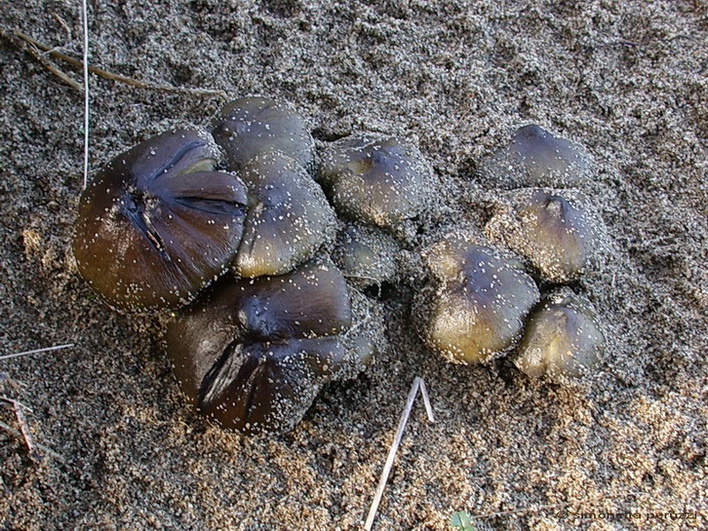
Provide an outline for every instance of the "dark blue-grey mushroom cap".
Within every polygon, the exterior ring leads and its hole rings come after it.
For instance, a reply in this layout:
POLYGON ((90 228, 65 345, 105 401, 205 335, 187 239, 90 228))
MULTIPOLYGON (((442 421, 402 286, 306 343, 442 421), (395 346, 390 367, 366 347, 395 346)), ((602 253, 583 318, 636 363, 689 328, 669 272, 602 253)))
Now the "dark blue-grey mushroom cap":
POLYGON ((217 142, 226 152, 230 168, 238 171, 246 164, 261 153, 279 152, 295 160, 304 168, 309 168, 313 163, 314 141, 304 120, 290 105, 277 102, 269 98, 255 97, 246 97, 228 103, 214 120, 212 133, 217 142))
POLYGON ((393 138, 368 135, 348 137, 325 147, 318 177, 338 213, 353 220, 383 227, 391 227, 416 216, 423 210, 430 190, 430 184, 421 155, 416 148, 393 138))
POLYGON ((585 206, 582 197, 576 192, 534 188, 512 191, 499 202, 496 213, 487 224, 485 231, 490 240, 504 243, 515 251, 529 259, 544 279, 554 282, 570 282, 589 269, 601 245, 599 235, 601 220, 585 206))
POLYGON ((546 297, 530 316, 514 362, 519 369, 530 377, 536 378, 546 375, 552 379, 562 381, 569 377, 579 377, 589 373, 599 365, 605 346, 605 339, 595 309, 587 299, 567 289, 563 289, 546 297))
POLYGON ((300 264, 311 258, 320 247, 334 237, 336 217, 321 188, 294 159, 277 152, 272 152, 256 156, 242 167, 241 176, 249 189, 249 207, 240 248, 234 262, 234 269, 239 276, 250 277, 281 274, 291 271, 300 264))
POLYGON ((479 173, 486 185, 500 188, 527 186, 571 186, 588 178, 590 171, 590 157, 584 148, 560 137, 556 137, 539 126, 532 124, 520 128, 513 134, 511 142, 481 163, 479 173))
POLYGON ((396 260, 402 249, 401 245, 391 236, 380 228, 349 224, 339 233, 332 257, 335 262, 341 269, 351 284, 360 288, 364 288, 375 285, 380 287, 384 282, 392 282, 398 274, 398 265, 396 260))

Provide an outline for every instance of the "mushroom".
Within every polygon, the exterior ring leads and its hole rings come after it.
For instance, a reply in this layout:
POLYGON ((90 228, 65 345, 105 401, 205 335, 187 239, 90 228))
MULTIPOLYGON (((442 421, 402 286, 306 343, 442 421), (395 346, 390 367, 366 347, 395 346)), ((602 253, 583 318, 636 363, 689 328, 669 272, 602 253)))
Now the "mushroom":
POLYGON ((554 282, 568 282, 575 279, 587 270, 599 245, 596 227, 599 223, 584 206, 579 194, 571 191, 556 191, 545 189, 525 189, 512 192, 499 202, 497 211, 485 228, 486 235, 493 241, 502 242, 515 251, 529 259, 545 279, 554 282))
POLYGON ((503 188, 525 186, 571 186, 587 178, 590 172, 589 156, 585 149, 562 138, 556 137, 536 124, 520 127, 514 134, 510 143, 481 163, 479 174, 488 185, 503 188))
POLYGON ((245 97, 227 104, 213 122, 212 133, 217 142, 226 151, 229 165, 234 170, 239 170, 257 155, 270 152, 279 152, 297 161, 306 170, 312 165, 313 159, 314 141, 303 119, 290 105, 276 102, 270 98, 254 97, 245 97))
POLYGON ((246 190, 239 178, 232 174, 214 170, 220 152, 207 132, 195 129, 178 129, 148 139, 115 158, 93 179, 81 195, 73 248, 79 271, 97 293, 116 309, 128 311, 176 307, 186 304, 201 289, 228 268, 236 253, 241 239, 246 208, 246 190))
POLYGON ((339 235, 332 256, 336 264, 340 267, 348 281, 358 288, 365 288, 376 285, 380 288, 383 283, 393 281, 399 272, 395 257, 401 253, 401 247, 395 239, 380 229, 349 224, 339 235))
POLYGON ((249 190, 249 210, 246 218, 243 237, 234 264, 236 273, 245 277, 282 274, 291 271, 300 264, 311 258, 323 243, 333 238, 336 224, 336 216, 319 186, 302 168, 295 160, 276 152, 257 155, 243 166, 241 175, 249 190))
POLYGON ((345 280, 339 270, 329 263, 310 263, 287 275, 237 280, 228 275, 196 303, 180 313, 168 324, 166 337, 167 349, 176 376, 183 391, 199 412, 226 427, 249 434, 288 431, 301 419, 324 383, 334 379, 351 377, 371 355, 374 346, 364 338, 346 336, 353 318, 345 280))
POLYGON ((324 151, 318 178, 336 209, 340 214, 353 220, 388 228, 418 215, 423 210, 429 189, 426 170, 422 162, 422 157, 417 149, 396 139, 369 135, 349 137, 329 145, 324 151))
POLYGON ((553 379, 562 381, 564 377, 578 377, 587 373, 599 365, 605 345, 605 339, 599 324, 596 311, 588 300, 566 288, 549 295, 530 316, 514 362, 519 369, 530 377, 536 378, 546 375, 553 379))
POLYGON ((496 354, 512 346, 522 331, 524 318, 539 299, 539 292, 535 283, 522 269, 519 262, 492 248, 477 243, 474 237, 466 233, 448 235, 425 252, 426 261, 436 281, 430 286, 433 295, 424 299, 424 305, 428 307, 428 321, 424 331, 424 340, 450 362, 468 364, 488 361, 496 354))

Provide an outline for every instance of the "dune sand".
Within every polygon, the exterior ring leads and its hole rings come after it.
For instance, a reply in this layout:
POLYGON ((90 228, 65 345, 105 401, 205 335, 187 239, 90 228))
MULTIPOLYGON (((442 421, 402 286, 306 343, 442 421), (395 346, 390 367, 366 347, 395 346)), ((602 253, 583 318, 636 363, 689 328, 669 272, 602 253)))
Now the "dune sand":
MULTIPOLYGON (((609 243, 600 265, 575 286, 591 299, 601 315, 609 345, 598 375, 569 387, 530 381, 503 360, 484 366, 450 366, 423 346, 409 328, 411 289, 399 285, 387 300, 389 347, 359 379, 328 385, 296 430, 281 436, 247 438, 212 427, 192 414, 180 394, 161 346, 159 319, 118 315, 102 304, 77 274, 69 246, 82 182, 83 96, 6 38, 0 39, 1 91, 0 355, 70 342, 74 348, 0 361, 0 371, 24 385, 16 390, 5 381, 3 394, 33 409, 25 414, 35 442, 53 450, 33 461, 22 438, 0 427, 0 529, 361 529, 413 377, 425 378, 437 419, 430 424, 420 403, 415 407, 376 520, 375 529, 448 529, 451 514, 466 510, 480 529, 679 529, 708 526, 706 467, 706 373, 708 290, 706 7, 702 2, 594 0, 580 3, 469 1, 194 0, 189 2, 88 2, 91 64, 154 84, 226 91, 229 98, 259 94, 292 103, 307 119, 319 144, 357 131, 397 134, 418 145, 444 187, 450 217, 425 228, 431 232, 457 222, 480 228, 488 214, 489 188, 476 177, 479 163, 506 142, 515 128, 531 122, 588 147, 596 172, 582 190, 597 207, 607 227, 609 243)), ((91 172, 134 143, 171 127, 206 124, 225 102, 218 94, 148 90, 91 75, 91 172)), ((81 57, 80 2, 30 0, 0 7, 2 29, 17 29, 72 56, 81 57)), ((13 410, 1 408, 0 420, 13 430, 21 429, 13 410)), ((81 73, 57 59, 53 62, 80 83, 81 73)))

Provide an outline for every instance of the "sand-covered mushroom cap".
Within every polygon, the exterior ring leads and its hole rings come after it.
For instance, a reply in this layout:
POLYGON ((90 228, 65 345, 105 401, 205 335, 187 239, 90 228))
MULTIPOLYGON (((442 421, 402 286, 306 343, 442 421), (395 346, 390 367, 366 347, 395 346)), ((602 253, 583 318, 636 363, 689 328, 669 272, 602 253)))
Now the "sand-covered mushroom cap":
POLYGON ((486 361, 512 346, 520 335, 525 317, 539 299, 539 291, 533 280, 523 271, 518 260, 507 257, 496 250, 480 244, 473 238, 462 235, 448 235, 425 252, 425 258, 435 278, 436 286, 433 294, 426 303, 429 307, 429 317, 424 337, 428 344, 451 362, 468 364, 486 361))
POLYGON ((382 230, 374 227, 367 227, 350 224, 338 235, 337 244, 332 254, 333 259, 343 272, 349 282, 358 287, 367 287, 393 281, 398 272, 396 257, 401 251, 401 247, 394 238, 382 230))
POLYGON ((300 264, 311 258, 322 244, 335 237, 336 216, 319 185, 312 179, 296 161, 279 153, 268 153, 255 157, 243 167, 241 175, 249 190, 249 207, 240 248, 234 262, 234 269, 239 276, 250 277, 281 274, 291 271, 300 264))
POLYGON ((413 146, 392 138, 368 135, 348 137, 333 143, 325 148, 318 177, 338 213, 353 220, 383 227, 391 227, 420 214, 424 207, 430 188, 426 167, 418 150, 413 146))
POLYGON ((280 152, 294 159, 304 168, 309 168, 312 164, 313 159, 314 141, 304 120, 290 105, 277 102, 269 98, 255 97, 246 97, 228 103, 214 120, 212 133, 217 142, 226 152, 230 167, 237 171, 257 155, 270 152, 280 152))
POLYGON ((605 346, 605 339, 601 329, 595 309, 587 299, 573 293, 568 288, 548 296, 530 316, 514 362, 519 369, 529 376, 535 378, 547 375, 552 379, 561 381, 566 377, 579 377, 593 370, 599 365, 605 346))
POLYGON ((180 387, 199 412, 216 421, 223 427, 236 429, 245 433, 278 432, 290 430, 307 410, 323 384, 332 379, 352 376, 371 355, 372 345, 360 339, 350 339, 343 334, 351 327, 352 316, 350 300, 345 281, 340 271, 330 263, 310 263, 287 275, 237 280, 229 276, 221 280, 193 305, 181 312, 168 324, 166 337, 167 349, 180 387))
POLYGON ((130 311, 181 306, 194 297, 198 291, 226 269, 235 255, 241 239, 246 208, 246 190, 239 178, 229 173, 213 171, 220 152, 207 132, 195 129, 179 129, 150 138, 115 158, 91 181, 81 196, 73 246, 79 271, 97 293, 116 309, 130 311))
POLYGON ((590 156, 583 147, 562 138, 556 137, 539 126, 531 124, 520 128, 513 134, 511 142, 481 163, 479 174, 485 184, 495 187, 546 186, 562 187, 574 185, 588 178, 591 170, 590 156))
POLYGON ((599 218, 584 206, 584 201, 576 191, 558 191, 536 188, 513 191, 499 202, 496 214, 492 217, 485 228, 486 235, 493 241, 502 243, 529 259, 545 280, 556 282, 567 282, 575 279, 589 269, 599 248, 599 218))

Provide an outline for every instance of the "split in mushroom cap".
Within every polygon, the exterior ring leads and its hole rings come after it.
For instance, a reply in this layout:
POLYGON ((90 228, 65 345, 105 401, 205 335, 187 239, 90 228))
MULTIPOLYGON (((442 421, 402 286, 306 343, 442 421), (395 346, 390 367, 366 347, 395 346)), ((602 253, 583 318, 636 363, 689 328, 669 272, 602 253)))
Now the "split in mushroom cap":
POLYGON ((514 344, 523 327, 523 320, 539 299, 538 289, 533 281, 521 268, 519 262, 506 257, 494 249, 475 243, 475 239, 465 235, 449 235, 426 252, 426 260, 437 281, 432 299, 427 301, 430 313, 425 338, 428 344, 450 361, 457 363, 474 363, 487 361, 496 353, 502 352, 514 344))
POLYGON ((117 157, 93 179, 81 196, 73 248, 80 273, 111 306, 126 311, 180 306, 189 301, 202 288, 225 270, 235 255, 241 239, 246 207, 245 186, 234 174, 214 171, 219 151, 207 132, 191 129, 177 129, 151 138, 117 157))
POLYGON ((515 361, 516 366, 529 377, 539 377, 545 375, 562 381, 564 377, 579 377, 598 366, 605 346, 605 339, 598 322, 596 311, 587 299, 575 294, 567 288, 548 296, 530 316, 515 361))
POLYGON ((302 168, 296 161, 279 153, 267 153, 256 157, 244 165, 241 175, 249 189, 249 208, 241 244, 234 262, 235 272, 244 277, 282 274, 290 271, 313 256, 319 247, 334 236, 336 216, 319 186, 302 168))
POLYGON ((290 274, 248 280, 222 279, 198 302, 177 315, 167 328, 167 348, 177 378, 183 391, 201 413, 217 421, 221 426, 247 433, 288 431, 301 419, 323 384, 332 379, 351 376, 353 366, 359 368, 363 360, 371 354, 372 345, 360 338, 350 339, 342 335, 351 325, 351 307, 345 281, 340 272, 331 264, 308 264, 290 274))
POLYGON ((235 170, 239 170, 257 155, 270 152, 279 152, 294 159, 304 168, 309 168, 312 164, 313 159, 314 141, 302 117, 289 105, 276 102, 270 98, 246 97, 228 103, 214 121, 212 133, 217 142, 226 151, 230 167, 235 170))
POLYGON ((319 178, 338 212, 351 219, 388 228, 416 216, 423 210, 429 189, 429 184, 421 154, 413 146, 402 143, 396 139, 373 136, 344 138, 327 147, 322 156, 319 178))
POLYGON ((520 254, 528 258, 546 280, 554 282, 567 282, 575 279, 587 270, 599 244, 596 227, 599 222, 588 213, 577 193, 570 191, 557 191, 542 189, 527 189, 511 192, 499 205, 499 210, 486 226, 485 232, 491 240, 502 242, 520 254))
POLYGON ((586 179, 590 171, 589 155, 585 149, 562 138, 558 138, 537 125, 528 125, 518 129, 514 134, 509 145, 499 150, 480 164, 480 175, 489 186, 500 187, 541 186, 570 186, 586 179))

